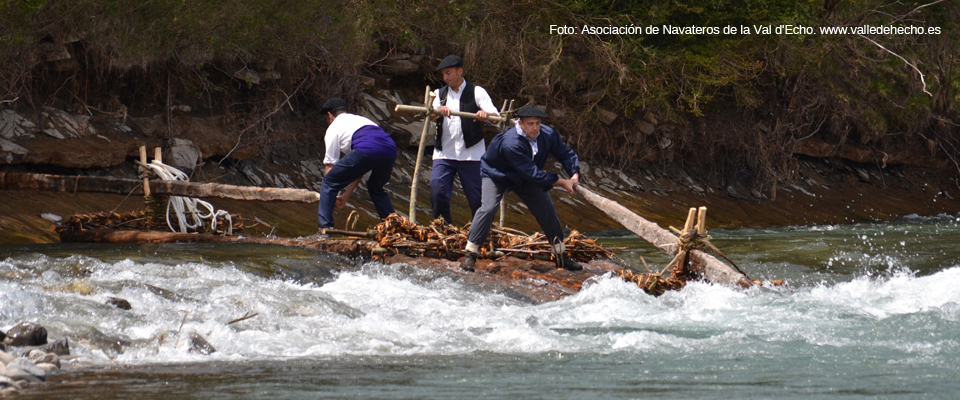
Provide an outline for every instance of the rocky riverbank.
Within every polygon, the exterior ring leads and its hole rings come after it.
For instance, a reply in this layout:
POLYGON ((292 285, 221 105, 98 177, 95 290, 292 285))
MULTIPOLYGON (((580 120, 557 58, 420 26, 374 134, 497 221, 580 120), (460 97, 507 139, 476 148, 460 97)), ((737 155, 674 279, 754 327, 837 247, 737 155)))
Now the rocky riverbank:
MULTIPOLYGON (((888 219, 910 214, 928 215, 960 213, 960 191, 950 173, 919 161, 910 164, 882 165, 858 162, 849 149, 814 158, 797 153, 800 181, 782 181, 775 187, 761 191, 749 186, 749 176, 733 179, 716 177, 726 175, 679 161, 648 163, 626 170, 603 164, 602 160, 583 161, 583 182, 602 195, 619 202, 643 216, 662 225, 681 225, 688 207, 706 206, 711 227, 724 227, 821 224, 888 219)), ((80 115, 49 107, 36 114, 8 109, 0 111, 0 171, 137 177, 134 162, 140 145, 163 148, 163 160, 189 173, 194 181, 270 187, 293 187, 317 190, 322 179, 323 124, 306 117, 275 128, 278 139, 266 145, 243 140, 243 133, 230 128, 222 118, 193 114, 184 106, 159 115, 130 116, 123 114, 80 115)), ((141 199, 115 195, 84 193, 42 193, 0 190, 0 243, 57 242, 52 224, 74 213, 141 209, 141 199)), ((388 188, 397 210, 406 214, 422 122, 412 116, 392 112, 394 104, 418 104, 412 95, 370 86, 358 112, 380 123, 394 138, 401 150, 388 188)), ((316 204, 278 203, 247 203, 209 198, 218 207, 244 216, 252 234, 270 233, 291 237, 316 233, 316 204)), ((576 196, 556 190, 554 194, 562 221, 570 228, 586 232, 620 228, 617 224, 576 196)), ((335 215, 340 225, 350 211, 359 212, 359 227, 375 224, 375 212, 361 189, 346 208, 335 215)), ((536 230, 537 225, 518 198, 508 194, 506 223, 519 229, 536 230)), ((426 151, 417 203, 421 224, 429 219, 430 146, 426 151)), ((455 224, 469 223, 469 211, 458 187, 453 203, 455 224)), ((655 117, 647 118, 643 129, 657 129, 655 117)), ((488 128, 488 140, 497 130, 488 128)))

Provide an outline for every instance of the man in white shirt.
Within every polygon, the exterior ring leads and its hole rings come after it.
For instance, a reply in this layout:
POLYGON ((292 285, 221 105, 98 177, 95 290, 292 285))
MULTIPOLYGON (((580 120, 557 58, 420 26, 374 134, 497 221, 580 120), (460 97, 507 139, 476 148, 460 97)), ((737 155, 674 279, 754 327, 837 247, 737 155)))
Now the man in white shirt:
POLYGON ((440 111, 442 115, 438 118, 431 178, 431 193, 432 213, 434 218, 442 217, 449 223, 453 223, 450 208, 450 202, 455 174, 459 178, 473 216, 481 204, 481 191, 480 160, 485 150, 483 131, 483 124, 489 115, 499 115, 489 95, 483 88, 466 82, 463 78, 463 61, 459 56, 451 55, 442 60, 437 68, 447 86, 440 88, 432 106, 440 111), (471 112, 477 114, 477 119, 464 119, 450 115, 451 111, 471 112))
POLYGON ((318 224, 321 229, 334 227, 333 218, 333 210, 343 208, 365 173, 372 172, 367 181, 367 190, 380 218, 383 219, 395 212, 392 202, 384 188, 390 178, 397 153, 395 142, 382 128, 367 118, 346 112, 346 103, 342 98, 335 97, 326 101, 320 110, 321 114, 325 115, 329 124, 324 137, 326 150, 324 160, 326 172, 321 184, 320 203, 318 213, 318 224), (341 152, 346 154, 341 159, 341 152), (344 189, 344 194, 337 194, 344 189))

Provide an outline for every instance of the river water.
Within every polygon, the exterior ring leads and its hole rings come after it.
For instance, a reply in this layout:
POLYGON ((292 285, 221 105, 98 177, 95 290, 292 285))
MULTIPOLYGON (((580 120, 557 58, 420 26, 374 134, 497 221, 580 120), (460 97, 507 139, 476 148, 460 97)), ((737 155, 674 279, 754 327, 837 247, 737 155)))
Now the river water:
MULTIPOLYGON (((69 337, 74 356, 48 386, 24 390, 26 398, 288 398, 452 398, 468 394, 498 398, 955 398, 960 388, 960 217, 909 217, 890 222, 760 229, 713 230, 713 241, 754 279, 786 279, 787 287, 755 287, 746 291, 700 283, 654 298, 628 283, 608 278, 597 279, 577 295, 545 304, 534 304, 499 288, 464 282, 455 276, 399 265, 364 263, 298 249, 248 245, 60 245, 0 246, 0 328, 7 329, 22 321, 37 321, 48 329, 51 339, 69 337), (217 351, 208 356, 190 352, 190 332, 202 335, 217 351), (112 296, 128 300, 134 308, 128 312, 104 303, 112 296), (231 320, 255 313, 254 317, 228 325, 231 320)), ((605 245, 629 247, 618 254, 627 262, 639 266, 640 256, 654 267, 669 261, 641 240, 622 231, 596 233, 605 245)))

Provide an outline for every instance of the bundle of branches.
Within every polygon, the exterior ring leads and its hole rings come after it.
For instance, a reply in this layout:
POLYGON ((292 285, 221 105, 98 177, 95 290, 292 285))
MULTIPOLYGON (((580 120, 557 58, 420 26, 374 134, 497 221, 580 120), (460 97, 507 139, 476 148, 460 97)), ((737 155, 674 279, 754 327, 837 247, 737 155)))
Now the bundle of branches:
MULTIPOLYGON (((436 219, 428 226, 419 225, 396 214, 392 214, 376 227, 376 238, 380 248, 389 249, 407 254, 451 258, 459 258, 464 252, 469 231, 469 224, 462 228, 447 224, 442 218, 436 219)), ((542 233, 529 234, 509 228, 494 226, 485 246, 481 248, 481 256, 488 258, 499 258, 508 254, 524 257, 552 258, 552 247, 542 233)), ((575 230, 564 240, 567 256, 583 261, 588 261, 598 257, 607 258, 614 255, 592 240, 575 230)))
MULTIPOLYGON (((89 214, 74 214, 66 221, 60 224, 56 230, 58 234, 64 231, 78 231, 94 229, 128 229, 145 231, 156 230, 169 230, 165 221, 156 221, 148 216, 144 210, 127 212, 122 214, 114 212, 104 212, 89 214)), ((209 227, 205 225, 203 230, 198 232, 223 235, 227 230, 226 221, 218 218, 216 231, 211 232, 209 227)), ((239 214, 231 214, 233 222, 233 232, 239 232, 244 228, 242 218, 239 214)))

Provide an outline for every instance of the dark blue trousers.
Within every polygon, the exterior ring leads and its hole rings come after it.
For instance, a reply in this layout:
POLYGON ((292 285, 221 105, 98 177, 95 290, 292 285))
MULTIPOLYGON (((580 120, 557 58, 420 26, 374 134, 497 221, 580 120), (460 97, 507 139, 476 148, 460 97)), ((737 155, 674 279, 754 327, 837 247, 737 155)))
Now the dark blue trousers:
MULTIPOLYGON (((514 192, 518 195, 538 222, 548 241, 552 244, 563 242, 563 230, 549 192, 532 184, 515 188, 514 192)), ((499 210, 500 203, 504 194, 507 190, 506 186, 497 184, 489 178, 482 178, 482 206, 473 218, 468 235, 469 242, 482 246, 489 234, 494 218, 499 210)))
POLYGON ((391 199, 383 187, 389 182, 396 155, 389 157, 368 157, 354 150, 339 160, 324 177, 321 184, 320 199, 318 214, 318 223, 320 228, 334 228, 333 215, 336 198, 340 191, 368 172, 372 171, 366 183, 368 193, 377 211, 379 217, 383 219, 395 212, 391 199))
POLYGON ((481 206, 481 176, 480 171, 481 165, 480 161, 463 161, 439 159, 433 161, 433 165, 431 177, 431 199, 433 219, 442 217, 449 223, 453 223, 451 213, 451 201, 454 177, 458 175, 470 208, 472 217, 481 206))

